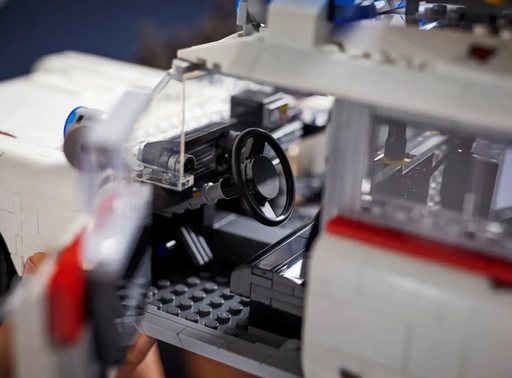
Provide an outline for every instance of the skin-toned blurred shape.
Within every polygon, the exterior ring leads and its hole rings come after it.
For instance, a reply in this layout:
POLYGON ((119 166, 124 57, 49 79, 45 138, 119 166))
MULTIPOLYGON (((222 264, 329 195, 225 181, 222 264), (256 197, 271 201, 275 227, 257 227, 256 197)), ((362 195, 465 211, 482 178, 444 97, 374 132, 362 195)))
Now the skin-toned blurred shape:
POLYGON ((190 352, 184 352, 184 356, 185 364, 189 378, 219 378, 223 377, 238 378, 254 378, 257 376, 242 371, 203 356, 190 352))

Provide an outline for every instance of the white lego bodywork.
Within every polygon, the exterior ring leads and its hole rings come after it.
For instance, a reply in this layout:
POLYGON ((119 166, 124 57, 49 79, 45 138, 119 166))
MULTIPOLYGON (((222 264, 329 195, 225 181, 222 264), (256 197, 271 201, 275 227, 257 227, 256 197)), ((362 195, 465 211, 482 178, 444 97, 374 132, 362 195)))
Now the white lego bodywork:
MULTIPOLYGON (((363 153, 369 113, 377 108, 380 115, 396 115, 419 123, 427 121, 457 132, 511 137, 512 129, 512 65, 512 43, 495 37, 479 36, 459 31, 439 30, 424 31, 409 27, 396 27, 377 22, 360 22, 327 35, 324 23, 325 2, 301 0, 275 0, 269 7, 269 24, 258 33, 249 36, 235 35, 214 43, 180 50, 179 57, 225 74, 307 93, 332 95, 337 98, 334 120, 330 127, 326 191, 323 210, 327 217, 357 206, 361 193, 361 180, 351 179, 357 185, 351 189, 342 183, 345 174, 358 177, 362 172, 345 169, 363 153), (493 58, 480 63, 468 53, 474 45, 496 49, 493 58), (351 123, 349 142, 342 143, 340 131, 347 123, 351 123), (340 191, 343 185, 346 196, 343 206, 329 191, 340 191), (344 166, 337 160, 342 154, 347 160, 344 166), (350 156, 350 147, 357 153, 350 156), (352 107, 348 113, 343 105, 352 107)), ((512 377, 512 325, 509 314, 512 310, 512 295, 506 291, 495 291, 487 278, 437 264, 394 253, 382 248, 327 234, 321 234, 310 257, 303 329, 302 360, 303 373, 308 377, 341 377, 445 378, 512 377)))
MULTIPOLYGON (((382 248, 324 233, 317 240, 310 260, 303 332, 302 358, 303 372, 308 377, 336 377, 345 372, 348 376, 410 378, 451 378, 512 377, 512 295, 507 291, 496 291, 485 277, 395 253, 382 248)), ((381 111, 406 115, 419 121, 436 119, 447 127, 462 128, 469 132, 482 129, 497 136, 511 134, 512 114, 512 43, 495 38, 450 31, 421 31, 411 28, 396 28, 385 25, 361 23, 331 35, 325 17, 326 1, 298 0, 274 0, 269 8, 268 28, 250 36, 236 35, 217 42, 180 51, 179 57, 228 75, 309 93, 332 95, 351 106, 374 106, 381 111), (468 57, 468 49, 475 43, 496 48, 496 55, 487 63, 479 63, 468 57)), ((164 72, 140 68, 139 74, 132 76, 122 63, 107 62, 102 59, 71 55, 62 60, 54 57, 38 63, 38 73, 0 85, 0 98, 11 98, 8 85, 28 91, 41 84, 45 88, 34 98, 48 100, 42 111, 46 122, 43 134, 34 137, 32 124, 38 115, 20 115, 19 129, 4 126, 13 122, 1 119, 0 129, 18 136, 18 140, 0 136, 0 230, 21 269, 23 259, 54 239, 71 220, 78 206, 72 187, 76 184, 76 174, 67 165, 60 150, 62 123, 69 111, 79 104, 109 110, 123 91, 132 86, 154 87, 164 72), (42 175, 52 164, 69 172, 53 182, 39 176, 34 184, 32 171, 42 175), (4 168, 2 150, 9 160, 4 168), (48 96, 55 88, 55 99, 48 96), (50 139, 47 133, 54 126, 50 139)), ((186 343, 201 336, 194 332, 181 333, 182 325, 178 323, 176 332, 186 343)), ((21 95, 10 106, 17 109, 27 95, 21 95)), ((162 321, 160 332, 170 323, 162 321)), ((333 206, 329 211, 341 210, 333 206)))
POLYGON ((13 138, 5 137, 0 137, 0 231, 5 241, 17 270, 21 274, 24 261, 32 254, 39 251, 47 251, 50 246, 57 243, 73 220, 79 208, 80 201, 77 197, 78 174, 69 166, 63 154, 59 151, 29 144, 13 138))
POLYGON ((487 277, 469 273, 458 269, 419 259, 355 240, 325 233, 316 242, 309 264, 302 360, 305 377, 340 377, 342 371, 366 378, 439 378, 479 378, 484 377, 503 378, 512 377, 512 326, 509 315, 512 311, 512 295, 509 290, 500 290, 492 287, 492 282, 487 277))
POLYGON ((6 243, 18 272, 21 273, 24 261, 36 251, 48 250, 60 240, 82 206, 78 186, 78 173, 68 163, 62 151, 64 121, 71 110, 78 106, 85 106, 109 111, 125 91, 131 88, 147 90, 153 88, 164 75, 164 71, 143 67, 81 53, 65 52, 45 57, 36 63, 32 74, 0 83, 0 131, 11 134, 17 138, 0 135, 0 232, 6 243))
POLYGON ((509 100, 512 96, 512 43, 495 37, 479 36, 458 31, 438 30, 423 31, 410 27, 389 26, 383 23, 360 22, 325 37, 324 27, 315 27, 312 21, 324 13, 323 6, 305 7, 310 17, 299 17, 293 8, 309 1, 276 1, 270 5, 268 28, 250 36, 234 35, 217 42, 180 50, 178 56, 185 60, 201 64, 225 74, 307 93, 328 94, 347 101, 374 105, 394 111, 412 115, 419 120, 422 116, 463 124, 466 130, 473 131, 484 126, 490 132, 500 135, 511 131, 512 110, 509 100), (486 63, 477 62, 468 56, 468 51, 473 44, 496 48, 495 56, 486 63), (316 30, 316 41, 324 37, 323 43, 297 45, 295 31, 310 28, 311 35, 316 30), (281 23, 271 23, 277 11, 281 23), (283 7, 288 9, 288 19, 286 23, 281 20, 285 18, 283 7), (278 28, 281 37, 277 38, 273 28, 278 28))

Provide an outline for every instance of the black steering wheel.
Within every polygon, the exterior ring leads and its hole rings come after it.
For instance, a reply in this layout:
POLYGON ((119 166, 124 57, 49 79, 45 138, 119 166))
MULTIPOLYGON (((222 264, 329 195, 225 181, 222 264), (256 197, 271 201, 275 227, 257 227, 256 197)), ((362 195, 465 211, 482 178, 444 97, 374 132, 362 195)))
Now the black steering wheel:
POLYGON ((276 226, 281 224, 289 218, 293 210, 295 201, 295 187, 292 169, 285 153, 278 141, 269 133, 259 129, 251 128, 240 133, 234 143, 232 151, 232 174, 242 200, 253 217, 264 225, 271 226, 276 226))

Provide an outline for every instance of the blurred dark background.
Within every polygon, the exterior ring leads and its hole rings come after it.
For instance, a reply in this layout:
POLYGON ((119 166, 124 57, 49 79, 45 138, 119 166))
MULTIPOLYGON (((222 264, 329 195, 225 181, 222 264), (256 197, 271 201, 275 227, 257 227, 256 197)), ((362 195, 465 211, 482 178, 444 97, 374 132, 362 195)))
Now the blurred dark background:
MULTIPOLYGON (((36 60, 43 55, 66 50, 75 50, 166 69, 170 67, 177 49, 208 42, 227 36, 235 31, 235 0, 30 0, 0 0, 0 80, 27 74, 36 60)), ((215 377, 219 376, 244 377, 248 375, 218 363, 162 343, 160 349, 162 363, 167 377, 215 377)))
POLYGON ((68 0, 0 0, 0 80, 29 73, 31 66, 38 57, 54 52, 69 50, 81 51, 162 68, 169 68, 176 49, 215 40, 230 34, 235 30, 235 0, 229 0, 68 0))

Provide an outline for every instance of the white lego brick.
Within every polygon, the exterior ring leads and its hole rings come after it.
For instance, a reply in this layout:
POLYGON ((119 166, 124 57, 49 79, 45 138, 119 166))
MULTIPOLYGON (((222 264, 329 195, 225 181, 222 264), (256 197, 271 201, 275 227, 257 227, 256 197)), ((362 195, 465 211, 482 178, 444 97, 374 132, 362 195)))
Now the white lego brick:
POLYGON ((15 254, 11 254, 10 256, 13 263, 15 267, 18 274, 19 275, 21 275, 23 273, 24 265, 24 260, 22 256, 15 254))
MULTIPOLYGON (((346 352, 392 368, 399 369, 403 364, 405 342, 407 338, 407 330, 408 324, 404 322, 402 318, 382 315, 376 316, 377 312, 360 308, 357 302, 334 303, 330 301, 310 303, 307 305, 315 307, 308 309, 306 331, 308 335, 313 335, 316 342, 320 341, 330 348, 342 350, 346 352)), ((305 343, 309 342, 307 337, 305 343)))
MULTIPOLYGON (((53 74, 61 78, 68 79, 72 78, 74 79, 78 76, 88 79, 96 85, 107 85, 120 86, 133 85, 139 87, 145 87, 152 88, 157 84, 164 74, 163 70, 148 67, 119 61, 113 59, 75 51, 65 51, 51 54, 38 59, 33 65, 32 70, 36 74, 44 73, 53 74)), ((73 83, 69 85, 71 89, 76 89, 73 83)))
POLYGON ((19 214, 21 209, 21 201, 19 193, 10 192, 5 190, 0 189, 0 210, 14 214, 19 214))
POLYGON ((294 48, 308 49, 325 40, 328 31, 327 12, 327 1, 297 0, 276 0, 269 6, 268 17, 268 38, 270 43, 284 46, 294 48))
MULTIPOLYGON (((61 158, 56 160, 44 156, 48 149, 42 148, 36 145, 26 143, 19 139, 9 138, 3 138, 0 144, 0 150, 2 153, 2 164, 0 164, 0 188, 13 193, 19 194, 24 202, 24 196, 28 194, 37 195, 37 185, 40 178, 48 173, 46 169, 54 165, 58 160, 62 164, 66 164, 64 154, 58 151, 52 151, 53 154, 57 154, 61 158)), ((44 176, 48 179, 50 177, 44 176)))
POLYGON ((0 210, 0 232, 8 248, 11 253, 16 253, 16 235, 21 234, 21 222, 18 215, 7 211, 0 210))
POLYGON ((46 252, 47 254, 51 250, 43 248, 45 247, 41 241, 39 237, 35 239, 31 239, 23 238, 22 241, 23 241, 21 251, 19 254, 25 256, 33 254, 39 252, 46 252))
POLYGON ((486 377, 499 378, 507 378, 512 376, 512 358, 510 357, 512 352, 512 328, 511 330, 510 320, 505 324, 475 324, 473 328, 469 330, 467 338, 465 341, 467 353, 465 364, 465 377, 470 378, 486 377))
POLYGON ((364 248, 356 242, 338 238, 327 238, 322 235, 313 252, 309 268, 308 294, 304 322, 304 365, 320 367, 325 361, 320 361, 312 344, 336 351, 339 361, 346 356, 352 356, 362 363, 352 365, 364 378, 385 376, 384 371, 396 371, 396 378, 402 373, 409 377, 453 377, 512 376, 512 367, 507 356, 512 352, 512 326, 509 315, 512 311, 512 296, 508 290, 493 289, 489 281, 484 277, 450 267, 385 251, 377 247, 364 248), (343 253, 351 243, 358 252, 366 250, 367 256, 360 264, 366 264, 366 268, 359 277, 365 281, 374 280, 361 288, 351 289, 352 295, 346 297, 341 289, 337 296, 334 290, 329 291, 329 285, 340 288, 344 281, 340 274, 329 270, 329 266, 342 267, 353 263, 352 257, 343 253), (399 296, 395 291, 403 291, 399 296))
MULTIPOLYGON (((272 21, 272 9, 278 10, 282 2, 273 2, 270 8, 268 33, 260 33, 255 37, 233 38, 180 51, 178 56, 191 61, 204 61, 208 67, 217 64, 224 74, 229 74, 282 87, 303 90, 309 93, 328 94, 338 98, 390 110, 399 110, 405 113, 437 118, 449 122, 456 121, 455 127, 463 126, 466 132, 485 126, 488 132, 509 133, 512 111, 506 100, 512 96, 512 78, 510 65, 503 64, 505 58, 510 59, 512 55, 512 46, 494 37, 481 38, 471 34, 445 30, 424 32, 412 27, 396 28, 378 23, 359 23, 350 28, 344 28, 339 37, 341 44, 348 38, 371 41, 367 49, 370 54, 370 59, 350 55, 346 51, 322 50, 311 46, 311 40, 302 35, 303 46, 296 45, 288 30, 291 25, 299 25, 302 18, 287 15, 288 21, 281 23, 272 21), (459 55, 460 48, 476 43, 500 44, 501 66, 468 64, 467 58, 459 55), (379 57, 383 52, 400 40, 405 49, 390 52, 396 58, 393 64, 383 62, 379 57), (415 56, 421 50, 422 59, 414 59, 410 68, 398 63, 401 55, 415 56), (482 93, 491 93, 493 97, 481 102, 482 93), (428 60, 427 67, 420 69, 420 60, 428 60), (450 46, 459 48, 443 48, 447 41, 451 41, 450 46), (244 57, 240 61, 237 56, 244 57)), ((311 28, 305 27, 304 31, 295 29, 294 32, 311 34, 311 28)), ((284 5, 293 1, 282 0, 284 5)))
POLYGON ((40 200, 38 195, 36 191, 30 191, 26 190, 21 193, 22 202, 22 206, 29 206, 37 209, 40 205, 40 200))
POLYGON ((419 378, 424 376, 418 376, 406 375, 398 369, 392 369, 385 365, 379 364, 337 349, 329 348, 325 344, 312 342, 303 347, 302 362, 304 376, 310 378, 322 378, 343 377, 341 373, 344 371, 355 375, 362 378, 419 378))
POLYGON ((16 248, 15 253, 22 255, 23 247, 23 240, 21 236, 17 234, 15 237, 16 243, 16 248))
POLYGON ((482 297, 477 301, 475 302, 474 306, 469 314, 472 322, 474 322, 481 327, 487 325, 497 325, 508 328, 512 327, 512 324, 508 315, 512 310, 512 293, 507 289, 499 289, 491 287, 491 283, 488 281, 489 293, 486 297, 482 297))
POLYGON ((422 375, 430 377, 456 378, 460 377, 462 372, 465 343, 465 334, 453 327, 447 326, 441 321, 437 321, 433 318, 431 321, 415 322, 411 327, 409 340, 406 346, 408 358, 405 362, 404 370, 409 374, 420 376, 422 375))
POLYGON ((364 298, 367 302, 381 301, 385 301, 384 307, 400 312, 409 311, 403 308, 403 304, 415 300, 414 297, 418 295, 417 290, 421 285, 416 278, 420 267, 416 260, 411 259, 398 254, 382 251, 377 248, 369 247, 368 257, 364 274, 361 278, 361 285, 360 296, 364 298))
POLYGON ((73 223, 72 213, 71 209, 52 208, 45 206, 40 212, 38 225, 39 233, 46 241, 56 241, 60 239, 67 228, 67 227, 73 223))
POLYGON ((442 318, 445 325, 449 325, 453 328, 461 328, 464 320, 478 300, 488 292, 488 285, 486 280, 482 277, 456 269, 398 253, 390 252, 374 246, 374 250, 368 261, 368 267, 364 277, 364 285, 358 300, 360 304, 387 314, 395 314, 405 320, 410 321, 423 318, 436 319, 442 318))
POLYGON ((75 184, 78 178, 78 172, 71 167, 68 163, 63 164, 59 162, 53 162, 46 165, 44 175, 40 173, 38 179, 36 182, 36 187, 40 202, 41 200, 40 207, 45 201, 48 202, 48 206, 52 206, 58 209, 71 211, 75 194, 73 189, 75 189, 75 184))
POLYGON ((22 223, 21 226, 21 230, 24 242, 27 244, 29 243, 33 245, 37 243, 39 233, 38 224, 39 226, 38 211, 36 207, 32 206, 22 203, 21 210, 21 219, 22 223), (31 243, 28 241, 32 241, 31 243))
POLYGON ((308 268, 308 277, 315 277, 308 281, 306 292, 307 297, 315 297, 319 295, 329 298, 351 297, 358 295, 357 290, 360 290, 362 283, 361 279, 364 274, 366 267, 365 261, 369 252, 363 244, 343 239, 326 234, 322 234, 314 244, 314 251, 310 257, 310 262, 308 268))
POLYGON ((425 316, 429 314, 433 317, 442 315, 446 322, 451 322, 453 327, 456 327, 475 307, 480 300, 489 294, 489 285, 488 280, 484 277, 440 264, 418 260, 422 267, 416 278, 417 288, 415 296, 416 300, 411 302, 411 306, 416 312, 416 316, 425 316), (418 300, 420 296, 423 300, 418 300))

